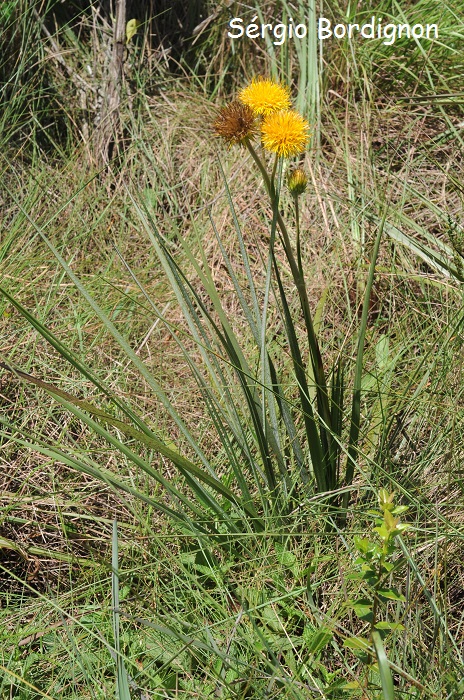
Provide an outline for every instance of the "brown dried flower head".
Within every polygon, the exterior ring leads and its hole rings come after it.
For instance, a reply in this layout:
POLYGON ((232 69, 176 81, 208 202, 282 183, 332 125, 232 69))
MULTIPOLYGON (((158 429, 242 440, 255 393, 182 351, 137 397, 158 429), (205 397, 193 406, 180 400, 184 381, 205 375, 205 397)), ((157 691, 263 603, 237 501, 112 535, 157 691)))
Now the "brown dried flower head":
POLYGON ((249 106, 245 105, 238 101, 234 101, 221 109, 213 125, 214 130, 218 136, 222 138, 231 146, 235 144, 241 144, 248 137, 253 136, 256 132, 255 116, 253 111, 249 106))

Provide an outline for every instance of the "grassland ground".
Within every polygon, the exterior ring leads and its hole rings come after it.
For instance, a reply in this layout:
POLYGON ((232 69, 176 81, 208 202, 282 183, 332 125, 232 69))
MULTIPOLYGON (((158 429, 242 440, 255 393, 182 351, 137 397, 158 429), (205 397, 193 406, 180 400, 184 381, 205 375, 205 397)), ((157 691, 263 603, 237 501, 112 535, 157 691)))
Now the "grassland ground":
MULTIPOLYGON (((116 517, 120 560, 120 645, 134 697, 163 698, 384 698, 378 677, 366 684, 359 653, 343 643, 366 628, 347 603, 366 594, 363 584, 349 578, 356 555, 353 538, 372 534, 370 511, 382 486, 408 507, 408 529, 394 571, 407 602, 388 602, 388 617, 405 628, 384 638, 398 698, 462 698, 463 604, 463 320, 462 291, 463 107, 456 43, 463 32, 462 9, 448 2, 445 26, 455 16, 457 39, 450 30, 436 52, 395 53, 393 48, 339 45, 323 57, 318 108, 311 146, 301 160, 310 182, 301 202, 302 257, 310 301, 327 371, 342 357, 348 385, 352 384, 360 318, 372 247, 383 211, 387 211, 368 314, 362 386, 362 432, 346 528, 325 528, 330 512, 322 495, 302 488, 295 463, 289 457, 289 471, 298 488, 291 517, 283 528, 270 515, 261 535, 241 521, 237 548, 202 547, 202 540, 154 508, 150 499, 170 508, 175 498, 46 391, 0 369, 0 667, 0 696, 19 700, 103 698, 113 695, 116 666, 111 561, 116 517), (74 469, 70 460, 102 467, 99 475, 74 469), (108 474, 117 477, 127 490, 116 489, 108 474), (52 443, 64 456, 46 452, 52 443)), ((225 251, 244 290, 248 279, 228 195, 229 190, 261 306, 265 301, 271 208, 246 148, 224 149, 210 128, 218 107, 244 84, 243 75, 286 68, 296 94, 299 56, 283 52, 263 62, 259 49, 246 66, 240 54, 229 64, 236 70, 214 91, 214 71, 229 60, 222 34, 211 32, 210 44, 203 36, 195 63, 174 72, 162 52, 149 54, 157 86, 149 85, 134 48, 123 88, 122 120, 125 129, 119 153, 107 172, 95 173, 90 142, 83 140, 79 114, 64 92, 59 99, 62 141, 49 125, 53 114, 22 111, 11 103, 2 156, 1 286, 103 382, 107 390, 146 422, 167 445, 194 461, 199 455, 89 301, 94 302, 144 363, 228 487, 237 487, 229 468, 229 452, 204 402, 208 368, 146 229, 153 225, 214 319, 216 312, 202 276, 207 267, 244 354, 259 376, 260 358, 225 261, 225 251), (85 297, 40 234, 51 243, 89 294, 85 297)), ((107 398, 5 297, 0 295, 0 360, 109 410, 107 398)), ((288 401, 296 401, 298 392, 276 290, 270 291, 268 352, 279 368, 288 401)), ((126 438, 115 428, 112 432, 187 497, 190 486, 169 459, 126 438)), ((275 249, 294 317, 300 316, 289 267, 279 241, 275 249)), ((283 188, 279 206, 295 241, 293 201, 283 188)), ((420 2, 414 11, 436 12, 436 3, 420 2)), ((50 68, 57 85, 67 81, 57 66, 50 68)), ((238 387, 231 383, 227 390, 239 401, 238 387)), ((306 330, 300 322, 296 332, 303 342, 306 330)), ((23 91, 39 89, 24 79, 23 91)))

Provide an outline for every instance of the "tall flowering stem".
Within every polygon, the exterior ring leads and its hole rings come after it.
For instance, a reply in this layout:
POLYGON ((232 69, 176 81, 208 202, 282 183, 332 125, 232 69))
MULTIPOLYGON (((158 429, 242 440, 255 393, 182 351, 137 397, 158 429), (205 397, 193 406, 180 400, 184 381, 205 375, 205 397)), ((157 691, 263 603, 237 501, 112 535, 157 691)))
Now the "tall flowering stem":
MULTIPOLYGON (((336 487, 336 474, 335 461, 331 458, 333 453, 331 430, 331 419, 330 404, 322 358, 312 319, 308 295, 301 262, 301 253, 297 262, 293 252, 290 239, 286 225, 278 209, 278 197, 273 178, 270 178, 265 166, 253 146, 249 138, 245 138, 244 142, 261 173, 264 183, 272 204, 274 213, 281 234, 281 238, 286 256, 290 266, 293 279, 298 292, 306 328, 316 388, 318 411, 323 424, 321 435, 323 454, 320 455, 325 465, 324 471, 317 470, 315 474, 319 491, 325 491, 336 487)), ((312 419, 312 409, 306 401, 305 420, 312 419), (308 411, 311 411, 308 417, 308 411)), ((299 241, 297 247, 299 251, 299 241)))
MULTIPOLYGON (((332 402, 334 394, 329 398, 321 354, 312 319, 301 256, 298 201, 295 196, 297 229, 296 258, 293 250, 287 228, 279 210, 279 193, 276 181, 282 159, 297 156, 305 150, 309 137, 309 124, 303 116, 291 108, 290 89, 284 85, 262 78, 257 78, 239 93, 237 101, 222 109, 214 125, 216 135, 224 139, 229 145, 237 144, 247 147, 261 174, 273 208, 273 226, 271 240, 271 256, 280 295, 295 373, 313 468, 318 490, 322 492, 335 489, 337 485, 337 445, 333 435, 338 413, 332 402), (294 321, 291 314, 274 251, 274 224, 279 232, 299 298, 306 329, 317 400, 317 418, 312 405, 303 356, 301 352, 294 321), (252 140, 259 128, 263 148, 274 156, 273 175, 269 175, 265 164, 252 145, 252 140)), ((306 175, 301 171, 293 177, 293 194, 301 193, 306 185, 306 175)))
POLYGON ((299 168, 290 172, 288 178, 288 186, 294 201, 296 229, 296 245, 298 265, 301 273, 303 269, 302 263, 301 252, 300 223, 299 200, 300 195, 306 190, 307 184, 307 178, 305 172, 299 168))
POLYGON ((300 223, 299 204, 299 200, 298 195, 293 195, 294 204, 295 210, 296 234, 296 242, 297 260, 299 269, 301 274, 303 274, 302 271, 301 244, 300 233, 300 223))

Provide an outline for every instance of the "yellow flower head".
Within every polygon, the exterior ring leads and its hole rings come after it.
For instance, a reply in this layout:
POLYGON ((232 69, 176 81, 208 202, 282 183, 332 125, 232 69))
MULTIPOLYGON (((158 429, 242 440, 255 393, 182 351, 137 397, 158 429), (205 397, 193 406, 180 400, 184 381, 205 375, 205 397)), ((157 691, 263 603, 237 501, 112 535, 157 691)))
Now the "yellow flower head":
POLYGON ((256 130, 255 116, 251 108, 237 101, 235 101, 221 109, 213 125, 216 135, 220 136, 230 145, 243 143, 246 138, 255 134, 256 130))
POLYGON ((239 93, 239 100, 244 104, 250 107, 256 114, 263 115, 267 115, 277 111, 289 109, 291 105, 290 96, 290 89, 286 86, 261 77, 253 79, 252 83, 239 93))
POLYGON ((307 177, 303 169, 297 168, 289 173, 288 178, 288 186, 291 193, 294 197, 301 195, 305 190, 308 182, 307 177))
POLYGON ((292 110, 286 111, 281 111, 271 114, 264 119, 261 126, 262 140, 263 145, 266 150, 276 153, 280 157, 290 157, 303 152, 309 139, 309 124, 300 114, 292 110))

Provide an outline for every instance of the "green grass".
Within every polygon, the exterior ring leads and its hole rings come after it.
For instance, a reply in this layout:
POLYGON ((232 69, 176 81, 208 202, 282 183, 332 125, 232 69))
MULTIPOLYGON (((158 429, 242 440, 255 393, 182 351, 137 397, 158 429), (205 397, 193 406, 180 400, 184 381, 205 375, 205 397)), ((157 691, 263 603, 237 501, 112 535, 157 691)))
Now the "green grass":
MULTIPOLYGON (((186 46, 177 66, 149 49, 142 33, 129 49, 123 112, 125 147, 109 173, 95 174, 82 127, 93 118, 80 112, 66 72, 47 57, 47 44, 39 26, 27 21, 32 3, 8 3, 2 11, 7 25, 2 81, 2 224, 0 235, 0 360, 40 380, 0 371, 0 697, 20 699, 145 698, 390 698, 393 684, 393 698, 462 698, 463 419, 462 211, 462 9, 458 2, 381 3, 375 11, 441 24, 440 44, 425 52, 419 45, 325 44, 316 70, 311 46, 299 52, 277 48, 270 57, 240 44, 232 56, 221 31, 229 16, 225 9, 194 46, 186 46), (247 149, 228 150, 210 136, 215 109, 257 72, 293 79, 292 95, 314 123, 314 138, 304 160, 310 186, 300 201, 303 263, 311 312, 329 386, 343 364, 343 428, 328 430, 340 448, 340 481, 326 493, 317 480, 288 339, 290 315, 305 366, 310 366, 304 326, 288 260, 276 234, 276 256, 283 289, 268 266, 273 211, 247 149), (387 603, 382 614, 406 629, 371 639, 370 657, 379 659, 380 673, 350 647, 350 639, 367 633, 368 623, 356 617, 348 601, 369 597, 369 587, 355 578, 356 536, 370 537, 378 489, 396 490, 396 502, 407 505, 409 529, 396 543, 390 585, 399 588, 407 601, 387 603), (359 440, 350 442, 351 397, 356 380, 360 389, 359 440), (364 304, 375 240, 385 216, 369 302, 364 304), (272 452, 273 488, 258 438, 260 426, 272 452), (271 365, 277 369, 281 394, 269 390, 271 365), (221 324, 229 344, 223 345, 212 324, 221 324), (343 479, 347 465, 353 466, 353 480, 343 479), (355 356, 364 327, 363 352, 355 356)), ((91 58, 85 12, 55 36, 73 72, 91 58)), ((282 187, 280 208, 294 245, 293 200, 282 187)), ((308 397, 321 436, 313 374, 307 369, 308 397)), ((293 5, 261 5, 262 17, 279 16, 293 5)), ((344 17, 347 9, 331 4, 327 16, 344 17)), ((105 34, 99 27, 95 41, 102 47, 105 34)))

